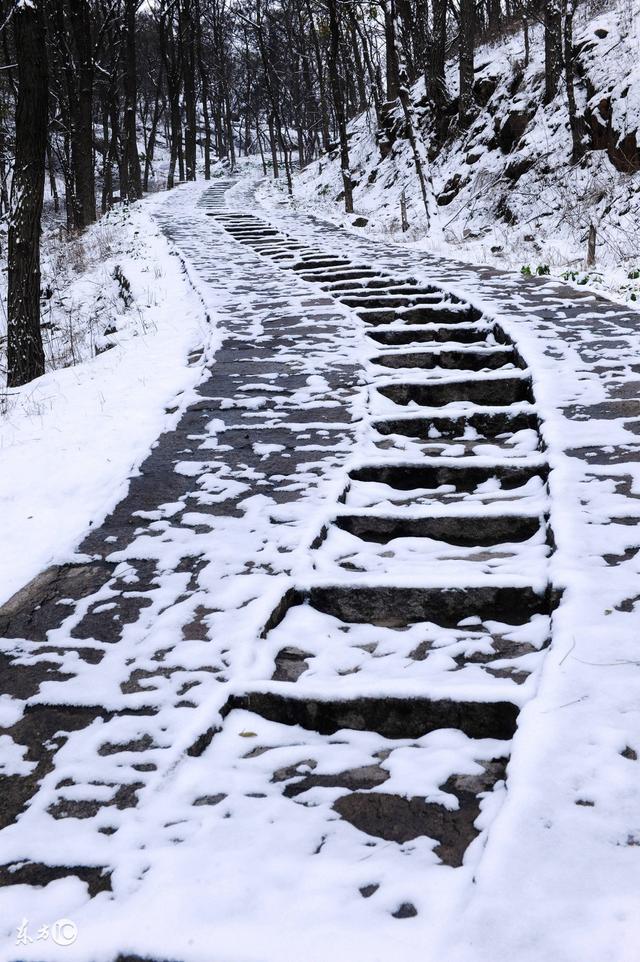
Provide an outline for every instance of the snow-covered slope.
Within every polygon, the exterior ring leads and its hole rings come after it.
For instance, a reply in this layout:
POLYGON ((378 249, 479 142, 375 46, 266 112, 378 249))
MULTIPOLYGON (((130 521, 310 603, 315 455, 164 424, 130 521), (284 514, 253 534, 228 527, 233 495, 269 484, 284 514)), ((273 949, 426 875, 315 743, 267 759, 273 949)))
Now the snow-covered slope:
POLYGON ((174 426, 202 374, 205 357, 190 364, 188 354, 204 342, 215 347, 215 337, 207 329, 205 307, 150 213, 158 203, 183 205, 188 196, 202 188, 183 187, 169 198, 159 194, 130 209, 115 210, 71 243, 56 245, 50 237, 45 250, 43 330, 48 372, 24 387, 0 392, 0 604, 49 563, 66 560, 89 526, 102 520, 126 494, 128 478, 138 467, 161 432, 174 426))
POLYGON ((430 159, 433 224, 428 236, 410 145, 402 133, 403 122, 399 106, 390 118, 392 149, 382 158, 373 112, 357 117, 350 126, 351 167, 355 182, 355 218, 341 216, 341 177, 337 152, 312 164, 295 179, 294 203, 352 223, 359 216, 369 219, 363 230, 391 234, 422 247, 465 259, 518 269, 550 266, 551 273, 570 273, 568 279, 581 282, 590 223, 598 228, 597 268, 587 280, 628 300, 640 299, 640 286, 634 276, 640 266, 637 225, 640 219, 640 3, 631 0, 590 18, 586 7, 575 23, 575 39, 578 106, 585 110, 590 148, 583 165, 571 165, 571 143, 564 80, 553 103, 543 106, 544 46, 541 26, 531 28, 529 63, 526 67, 523 32, 477 49, 475 83, 476 119, 467 131, 459 130, 456 120, 457 63, 449 62, 447 84, 453 98, 445 143, 437 146, 422 80, 412 90, 417 119, 430 159), (405 190, 410 231, 400 235, 400 196, 405 190))

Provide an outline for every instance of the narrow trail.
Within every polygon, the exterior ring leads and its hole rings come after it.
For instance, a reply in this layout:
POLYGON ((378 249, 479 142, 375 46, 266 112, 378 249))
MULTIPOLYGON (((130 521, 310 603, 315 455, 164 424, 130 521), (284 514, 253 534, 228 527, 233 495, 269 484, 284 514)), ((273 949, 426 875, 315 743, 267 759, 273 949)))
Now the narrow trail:
MULTIPOLYGON (((72 917, 80 934, 63 958, 84 960, 258 960, 336 959, 436 959, 486 879, 487 898, 522 878, 504 865, 541 842, 522 838, 517 825, 545 817, 535 790, 526 801, 526 781, 540 766, 534 729, 550 764, 565 765, 541 716, 566 693, 553 681, 539 694, 549 659, 556 674, 591 617, 592 588, 584 572, 577 595, 567 572, 578 565, 567 552, 566 502, 579 500, 593 536, 605 524, 611 561, 601 560, 598 603, 610 608, 612 629, 627 637, 635 566, 630 523, 639 517, 633 479, 619 469, 637 457, 638 402, 593 389, 600 375, 615 393, 616 366, 598 366, 594 331, 608 340, 635 329, 636 317, 599 300, 452 265, 352 238, 303 214, 256 211, 255 185, 228 180, 207 188, 192 207, 177 190, 157 216, 204 294, 215 290, 223 341, 177 428, 161 436, 115 513, 89 534, 70 563, 47 570, 0 609, 3 691, 23 707, 5 733, 10 750, 2 777, 0 903, 8 943, 0 959, 62 958, 50 944, 11 947, 20 917, 72 917), (579 326, 590 331, 592 380, 556 407, 548 388, 549 358, 561 342, 575 345, 579 326), (546 357, 512 321, 525 308, 554 329, 546 357), (558 438, 560 406, 575 425, 571 471, 558 438), (504 318, 482 306, 482 293, 509 306, 504 318), (625 433, 617 449, 610 429, 614 421, 625 433)), ((557 792, 584 791, 571 770, 557 792)), ((485 936, 471 958, 490 958, 493 941, 485 936)))

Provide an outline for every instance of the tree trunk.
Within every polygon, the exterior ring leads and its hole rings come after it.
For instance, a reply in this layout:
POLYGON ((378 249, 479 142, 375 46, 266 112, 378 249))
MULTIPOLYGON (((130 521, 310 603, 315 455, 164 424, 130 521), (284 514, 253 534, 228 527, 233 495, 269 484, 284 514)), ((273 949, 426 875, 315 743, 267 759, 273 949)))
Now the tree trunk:
MULTIPOLYGON (((46 155, 46 162, 50 188, 52 197, 54 204, 54 212, 59 213, 59 197, 54 167, 53 154, 50 138, 47 136, 46 155)), ((0 175, 3 179, 2 184, 1 208, 6 207, 4 193, 6 189, 4 182, 4 170, 0 167, 0 175)), ((3 150, 3 144, 0 148, 0 154, 3 150)))
POLYGON ((75 187, 76 226, 81 229, 96 221, 96 204, 93 137, 93 93, 94 75, 91 8, 86 0, 69 0, 69 23, 75 54, 75 61, 73 65, 74 83, 70 104, 72 140, 71 145, 75 187))
POLYGON ((428 196, 424 170, 427 161, 422 159, 420 155, 420 149, 413 121, 413 109, 410 96, 410 89, 406 69, 402 63, 400 73, 399 96, 405 119, 406 127, 413 155, 416 172, 425 211, 427 230, 430 225, 430 213, 428 196))
MULTIPOLYGON (((8 213, 9 209, 9 199, 7 185, 8 181, 7 161, 6 131, 4 123, 4 119, 0 118, 0 212, 4 215, 8 213)), ((54 195, 57 202, 57 192, 54 195)), ((58 206, 54 207, 57 213, 58 206)))
POLYGON ((259 121, 257 113, 256 116, 256 136, 260 154, 264 177, 268 176, 267 175, 267 168, 262 141, 262 136, 261 131, 259 125, 259 121))
POLYGON ((545 53, 545 103, 549 103, 556 96, 562 68, 562 22, 560 0, 544 0, 545 53))
POLYGON ((190 3, 185 3, 182 15, 182 58, 184 81, 185 131, 184 137, 186 174, 187 181, 196 181, 197 144, 196 115, 195 62, 195 26, 193 20, 193 14, 190 3))
POLYGON ((143 180, 143 191, 147 193, 149 178, 151 172, 157 137, 157 130, 164 107, 160 102, 160 98, 161 86, 159 81, 156 86, 156 92, 147 146, 145 154, 145 162, 143 180))
POLYGON ((273 175, 274 179, 279 178, 279 169, 277 151, 277 147, 274 129, 274 121, 273 114, 270 112, 268 120, 269 134, 272 163, 273 175))
POLYGON ((8 326, 7 381, 9 388, 22 385, 44 374, 44 355, 40 326, 40 226, 43 201, 48 118, 48 78, 42 0, 33 0, 29 3, 16 4, 13 17, 15 45, 19 83, 15 122, 16 137, 14 173, 12 185, 8 240, 8 326))
POLYGON ((597 233, 595 225, 592 222, 589 227, 587 257, 586 261, 587 267, 593 267, 596 263, 596 251, 597 233))
POLYGON ((357 112, 361 113, 365 111, 367 107, 367 99, 364 69, 356 32, 352 28, 350 31, 354 67, 354 71, 358 94, 357 101, 357 112))
POLYGON ((347 11, 349 16, 352 30, 358 35, 361 43, 363 56, 368 75, 371 93, 373 99, 377 125, 381 127, 381 92, 380 87, 374 66, 371 59, 367 36, 361 28, 352 10, 347 11))
POLYGON ((565 74, 568 108, 572 141, 572 161, 575 163, 581 160, 584 155, 586 147, 585 140, 586 126, 583 114, 578 112, 575 91, 574 55, 573 44, 573 19, 577 3, 573 0, 564 0, 565 9, 564 26, 564 50, 565 74))
POLYGON ((125 93, 124 148, 123 165, 126 169, 127 180, 125 194, 121 191, 121 199, 134 201, 142 196, 142 185, 141 170, 137 142, 136 119, 137 96, 136 59, 136 0, 125 0, 125 32, 126 36, 124 89, 125 93))
POLYGON ((473 98, 474 66, 475 16, 475 0, 460 0, 459 55, 459 78, 460 84, 459 107, 459 122, 462 127, 467 127, 471 120, 471 115, 473 98))
POLYGON ((399 87, 398 64, 396 46, 396 9, 395 0, 386 0, 384 7, 384 26, 385 40, 386 74, 387 101, 391 102, 397 100, 399 87))
POLYGON ((501 23, 501 7, 500 0, 488 0, 488 14, 487 18, 488 22, 488 28, 492 36, 496 36, 499 30, 501 23))
POLYGON ((316 65, 316 69, 320 107, 321 132, 323 151, 328 151, 330 142, 329 127, 329 112, 327 104, 324 75, 324 64, 314 17, 312 9, 310 4, 310 0, 306 0, 306 6, 309 22, 312 43, 316 65))
POLYGON ((211 174, 211 147, 212 133, 209 109, 209 77, 203 51, 202 38, 202 21, 199 0, 195 0, 196 33, 198 66, 200 78, 201 98, 204 132, 204 176, 206 181, 210 180, 211 174))
POLYGON ((447 101, 445 75, 446 47, 446 28, 447 0, 432 0, 432 30, 430 50, 430 68, 427 88, 430 99, 436 109, 436 113, 440 115, 447 101))
POLYGON ((339 57, 339 31, 336 4, 337 0, 328 0, 330 24, 329 73, 331 82, 337 126, 339 135, 341 167, 344 191, 345 213, 353 213, 353 199, 346 122, 344 107, 344 91, 338 65, 339 57))

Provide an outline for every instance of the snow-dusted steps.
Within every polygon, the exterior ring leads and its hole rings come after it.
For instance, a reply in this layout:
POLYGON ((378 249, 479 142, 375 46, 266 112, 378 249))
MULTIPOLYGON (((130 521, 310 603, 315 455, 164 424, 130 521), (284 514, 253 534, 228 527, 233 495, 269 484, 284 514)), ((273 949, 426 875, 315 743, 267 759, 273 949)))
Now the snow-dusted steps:
POLYGON ((221 180, 203 192, 191 186, 171 193, 158 216, 219 327, 192 361, 204 374, 197 392, 176 410, 175 429, 161 437, 111 517, 89 534, 73 559, 45 572, 0 610, 0 648, 5 686, 0 850, 0 959, 93 962, 249 962, 353 960, 627 962, 604 898, 590 897, 594 857, 618 868, 633 892, 634 820, 640 807, 628 773, 640 748, 635 730, 640 684, 633 667, 626 688, 602 670, 611 657, 632 664, 637 656, 636 478, 640 404, 612 396, 627 389, 619 351, 636 349, 632 318, 597 301, 598 321, 566 290, 546 302, 544 289, 525 294, 542 315, 500 312, 522 289, 518 282, 465 271, 355 238, 303 215, 259 212, 251 185, 221 180), (50 941, 14 947, 16 929, 25 917, 36 927, 67 917, 78 926, 78 941, 60 950, 50 941), (566 927, 604 922, 577 951, 566 927), (557 402, 560 387, 571 395, 567 435, 557 402), (561 335, 536 351, 535 328, 561 335), (496 296, 484 305, 477 294, 478 280, 496 296), (567 902, 566 877, 582 900, 567 902), (612 395, 597 391, 601 374, 612 395))
MULTIPOLYGON (((434 792, 415 799, 389 791, 386 757, 379 773, 360 781, 355 768, 335 773, 329 781, 316 774, 314 750, 304 737, 300 764, 289 767, 287 794, 299 803, 316 804, 327 787, 329 809, 371 838, 401 843, 420 838, 443 865, 462 866, 469 845, 482 829, 480 813, 501 791, 519 710, 533 694, 549 637, 553 599, 546 572, 551 540, 548 529, 547 463, 542 447, 529 370, 503 329, 467 303, 407 276, 388 276, 371 264, 297 244, 252 214, 216 209, 215 200, 208 212, 238 242, 331 295, 359 318, 365 338, 361 354, 370 392, 363 429, 334 512, 312 544, 312 575, 297 578, 265 627, 258 657, 264 676, 226 705, 270 720, 327 737, 355 731, 406 741, 457 730, 477 752, 479 781, 471 784, 453 760, 434 792), (485 739, 493 740, 492 757, 483 756, 485 739), (387 351, 380 353, 380 335, 385 336, 387 351)), ((417 917, 418 891, 403 901, 402 917, 417 917)), ((428 743, 424 743, 424 764, 430 765, 428 743)), ((398 849, 403 865, 412 852, 398 849)), ((257 718, 247 724, 251 732, 261 726, 257 718)), ((386 903, 383 892, 370 904, 386 903)))

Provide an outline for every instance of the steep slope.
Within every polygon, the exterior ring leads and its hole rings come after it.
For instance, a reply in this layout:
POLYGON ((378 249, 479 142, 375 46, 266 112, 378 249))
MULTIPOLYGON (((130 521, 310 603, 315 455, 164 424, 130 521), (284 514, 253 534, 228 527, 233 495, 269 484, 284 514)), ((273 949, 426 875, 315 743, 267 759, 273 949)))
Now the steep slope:
POLYGON ((640 296, 634 275, 640 265, 637 249, 637 227, 640 217, 640 46, 638 27, 639 3, 635 0, 588 19, 585 13, 575 26, 577 99, 587 124, 588 152, 580 166, 571 164, 571 140, 564 82, 552 103, 543 105, 544 47, 541 26, 531 29, 529 63, 525 66, 525 46, 522 31, 477 50, 474 92, 477 117, 468 130, 462 132, 456 122, 457 63, 448 64, 448 87, 452 98, 445 137, 438 144, 422 80, 412 88, 416 119, 430 159, 432 224, 427 236, 425 215, 400 106, 389 113, 383 132, 377 131, 374 112, 358 116, 349 127, 356 217, 344 218, 341 212, 341 178, 337 150, 313 163, 296 178, 294 203, 360 225, 367 219, 366 230, 400 235, 400 196, 405 191, 410 229, 402 239, 468 260, 487 262, 506 267, 576 272, 568 279, 612 286, 627 300, 640 296), (589 224, 597 228, 597 265, 606 275, 579 276, 585 260, 589 224))

